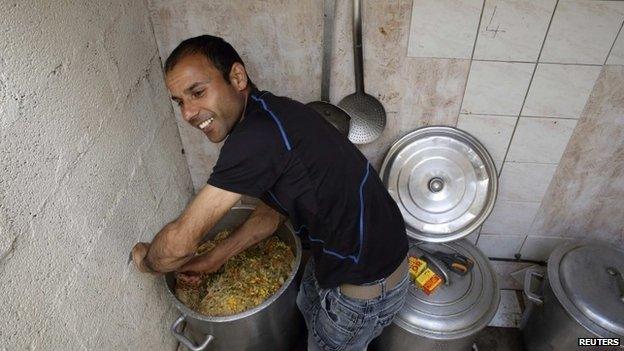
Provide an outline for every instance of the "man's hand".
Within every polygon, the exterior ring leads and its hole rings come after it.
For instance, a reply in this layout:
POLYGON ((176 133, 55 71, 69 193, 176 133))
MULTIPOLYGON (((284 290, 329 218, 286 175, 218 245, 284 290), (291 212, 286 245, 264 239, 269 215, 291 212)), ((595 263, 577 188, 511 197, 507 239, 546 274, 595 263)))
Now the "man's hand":
POLYGON ((223 264, 227 261, 228 257, 227 253, 223 250, 219 250, 218 247, 209 252, 199 256, 194 257, 189 261, 180 267, 177 271, 182 272, 196 272, 213 273, 220 269, 223 264))
POLYGON ((133 247, 131 254, 132 260, 136 267, 140 272, 147 273, 154 273, 146 264, 145 259, 149 250, 150 243, 140 242, 133 247))
POLYGON ((209 252, 193 258, 188 262, 179 268, 176 273, 176 277, 185 285, 190 286, 196 286, 201 283, 202 273, 213 273, 219 270, 227 260, 227 255, 219 252, 218 247, 209 252))

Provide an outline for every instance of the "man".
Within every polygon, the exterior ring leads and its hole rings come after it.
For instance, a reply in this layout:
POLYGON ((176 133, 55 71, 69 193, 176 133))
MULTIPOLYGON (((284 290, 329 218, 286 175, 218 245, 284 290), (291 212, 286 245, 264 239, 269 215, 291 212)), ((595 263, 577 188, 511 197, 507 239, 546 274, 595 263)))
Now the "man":
POLYGON ((249 78, 242 60, 233 48, 220 38, 205 35, 183 41, 171 54, 165 64, 166 83, 185 120, 197 128, 215 143, 225 140, 208 182, 176 220, 166 225, 155 237, 151 244, 139 243, 131 251, 135 263, 142 272, 179 272, 191 282, 197 279, 196 272, 213 272, 219 269, 228 259, 272 234, 287 216, 299 236, 310 243, 312 256, 306 267, 297 302, 308 326, 310 350, 361 350, 388 325, 403 304, 408 285, 406 257, 408 246, 404 223, 399 210, 372 167, 359 150, 312 109, 298 102, 257 90, 249 78), (244 194, 259 198, 264 202, 220 245, 206 255, 193 256, 201 239, 244 194))

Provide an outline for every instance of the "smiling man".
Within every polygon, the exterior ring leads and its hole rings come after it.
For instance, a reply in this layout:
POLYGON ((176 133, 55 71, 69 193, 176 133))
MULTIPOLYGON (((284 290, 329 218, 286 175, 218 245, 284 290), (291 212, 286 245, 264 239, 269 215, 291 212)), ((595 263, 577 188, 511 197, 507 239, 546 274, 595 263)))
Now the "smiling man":
POLYGON ((171 54, 165 64, 166 84, 174 100, 180 107, 183 118, 216 143, 225 141, 208 182, 177 219, 164 227, 150 243, 138 243, 132 250, 133 261, 142 272, 180 272, 190 282, 196 280, 196 272, 215 272, 231 257, 271 235, 285 218, 289 219, 301 239, 310 243, 312 256, 306 267, 297 300, 309 331, 309 350, 361 350, 388 325, 403 304, 408 285, 406 256, 408 244, 401 213, 370 164, 357 148, 312 109, 296 101, 257 90, 249 78, 242 60, 230 44, 219 38, 205 35, 183 41, 171 54), (204 234, 212 228, 239 199, 242 195, 257 197, 263 201, 243 224, 209 254, 198 256, 193 255, 204 234))

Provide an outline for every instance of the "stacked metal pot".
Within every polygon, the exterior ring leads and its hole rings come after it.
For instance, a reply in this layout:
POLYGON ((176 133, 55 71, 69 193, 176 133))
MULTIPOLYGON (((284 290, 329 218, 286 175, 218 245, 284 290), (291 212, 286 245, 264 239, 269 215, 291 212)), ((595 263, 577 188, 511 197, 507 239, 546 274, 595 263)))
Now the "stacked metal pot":
POLYGON ((485 220, 492 210, 497 194, 497 173, 492 159, 485 148, 476 139, 465 132, 451 127, 425 127, 408 134, 393 145, 384 160, 380 175, 402 212, 410 239, 410 255, 420 257, 426 252, 458 253, 475 262, 472 270, 467 275, 460 275, 447 269, 443 264, 430 258, 429 266, 444 279, 444 283, 428 296, 414 284, 410 286, 404 308, 370 347, 374 350, 392 351, 407 350, 470 350, 477 333, 491 321, 498 307, 500 296, 497 280, 487 258, 474 244, 463 238, 476 230, 485 220))

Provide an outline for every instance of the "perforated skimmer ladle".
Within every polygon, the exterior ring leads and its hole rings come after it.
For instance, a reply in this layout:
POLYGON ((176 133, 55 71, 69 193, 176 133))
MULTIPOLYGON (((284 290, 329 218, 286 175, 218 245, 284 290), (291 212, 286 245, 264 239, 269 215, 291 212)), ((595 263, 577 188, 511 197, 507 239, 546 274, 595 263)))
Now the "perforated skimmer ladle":
POLYGON ((363 60, 361 14, 361 0, 353 0, 353 30, 355 81, 355 93, 344 97, 337 105, 347 112, 351 118, 351 123, 348 136, 349 140, 355 144, 363 144, 371 142, 378 138, 385 127, 386 121, 386 113, 381 103, 374 97, 365 93, 364 88, 363 60))

